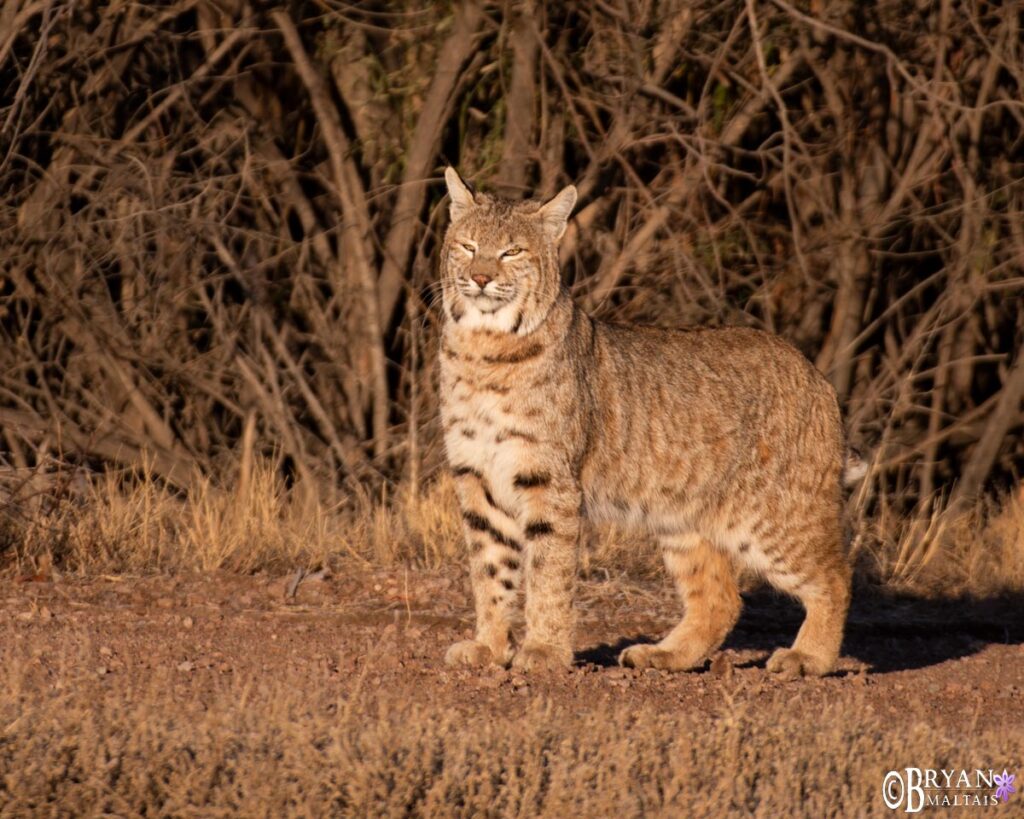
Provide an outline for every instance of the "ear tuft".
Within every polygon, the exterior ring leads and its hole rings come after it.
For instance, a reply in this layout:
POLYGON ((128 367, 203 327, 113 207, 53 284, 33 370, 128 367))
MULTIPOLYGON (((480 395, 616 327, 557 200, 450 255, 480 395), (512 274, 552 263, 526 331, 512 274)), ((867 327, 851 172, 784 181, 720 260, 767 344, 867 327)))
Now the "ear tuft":
POLYGON ((577 192, 575 186, 569 185, 563 189, 555 196, 541 207, 538 211, 545 231, 554 242, 559 241, 565 231, 568 219, 577 200, 577 192))
POLYGON ((450 199, 450 205, 449 209, 451 221, 455 222, 464 217, 476 204, 471 190, 453 167, 448 166, 445 171, 445 179, 450 199))

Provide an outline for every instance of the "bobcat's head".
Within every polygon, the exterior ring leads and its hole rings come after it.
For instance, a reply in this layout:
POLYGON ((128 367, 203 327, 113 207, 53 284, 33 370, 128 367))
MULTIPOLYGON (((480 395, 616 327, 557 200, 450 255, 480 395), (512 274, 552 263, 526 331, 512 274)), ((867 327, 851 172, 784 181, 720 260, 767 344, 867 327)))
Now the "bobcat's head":
POLYGON ((462 327, 525 334, 537 328, 544 320, 560 292, 557 246, 576 200, 576 189, 569 185, 548 202, 508 200, 471 191, 452 167, 444 172, 449 194, 451 223, 446 233, 442 250, 441 273, 446 315, 462 327))

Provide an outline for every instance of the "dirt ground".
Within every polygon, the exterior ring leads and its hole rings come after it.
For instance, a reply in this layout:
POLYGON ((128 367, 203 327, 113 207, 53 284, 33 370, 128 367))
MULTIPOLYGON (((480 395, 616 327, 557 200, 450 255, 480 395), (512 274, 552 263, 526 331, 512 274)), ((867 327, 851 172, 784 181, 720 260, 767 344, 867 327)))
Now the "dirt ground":
POLYGON ((289 598, 291 579, 228 575, 7 581, 0 584, 0 652, 5 663, 25 666, 30 687, 92 689, 107 696, 137 688, 158 671, 171 673, 173 700, 199 705, 228 678, 300 678, 311 695, 397 694, 411 702, 508 715, 540 697, 578 710, 603 702, 620 708, 648 705, 665 712, 708 711, 725 700, 753 705, 784 700, 813 720, 826 705, 852 703, 898 725, 918 723, 974 730, 994 725, 1024 728, 1024 615, 1017 600, 979 603, 943 603, 889 599, 860 592, 852 609, 839 672, 825 679, 781 682, 763 669, 771 650, 792 641, 802 613, 796 605, 765 592, 748 597, 743 616, 723 651, 703 671, 683 673, 622 669, 613 662, 622 645, 656 637, 672 625, 681 611, 667 584, 634 584, 618 581, 582 583, 576 664, 570 673, 543 678, 497 669, 483 672, 447 669, 441 661, 447 645, 471 633, 472 615, 465 579, 460 575, 378 570, 304 579, 289 598))

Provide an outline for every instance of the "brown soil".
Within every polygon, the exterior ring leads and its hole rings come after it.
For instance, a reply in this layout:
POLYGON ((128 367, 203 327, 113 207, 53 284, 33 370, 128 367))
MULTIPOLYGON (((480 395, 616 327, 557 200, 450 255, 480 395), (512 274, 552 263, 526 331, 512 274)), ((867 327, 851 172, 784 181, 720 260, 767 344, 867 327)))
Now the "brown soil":
POLYGON ((813 721, 826 706, 850 707, 850 713, 870 712, 897 727, 921 722, 967 733, 996 725, 1024 732, 1024 629, 1019 601, 931 603, 858 594, 851 616, 839 672, 825 679, 780 682, 763 669, 772 649, 792 642, 802 613, 795 605, 767 594, 754 594, 726 647, 704 671, 691 673, 638 672, 613 665, 619 649, 633 640, 654 638, 672 625, 680 609, 668 587, 619 582, 585 582, 581 588, 577 662, 571 673, 541 678, 497 669, 479 672, 444 668, 441 660, 448 644, 472 633, 469 600, 462 576, 405 571, 379 571, 303 580, 293 598, 285 598, 291 579, 231 575, 7 581, 0 584, 0 656, 6 668, 22 667, 28 690, 93 690, 105 697, 138 690, 157 675, 173 681, 166 695, 179 704, 200 706, 233 679, 295 679, 312 698, 374 697, 377 691, 413 703, 509 716, 541 698, 576 712, 606 704, 620 710, 647 706, 666 713, 712 711, 726 702, 757 707, 786 701, 813 721))

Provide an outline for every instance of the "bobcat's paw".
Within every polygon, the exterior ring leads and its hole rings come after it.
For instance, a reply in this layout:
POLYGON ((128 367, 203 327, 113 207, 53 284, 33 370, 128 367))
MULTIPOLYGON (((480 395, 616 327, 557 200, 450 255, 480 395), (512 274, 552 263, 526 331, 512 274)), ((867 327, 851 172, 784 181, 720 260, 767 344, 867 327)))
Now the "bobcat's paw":
POLYGON ((503 665, 503 663, 486 644, 473 640, 465 640, 454 644, 448 649, 445 655, 445 663, 450 666, 482 667, 492 664, 503 665))
POLYGON ((620 653, 618 661, 621 666, 639 669, 649 668, 676 671, 692 670, 703 665, 704 657, 690 656, 684 652, 668 650, 660 647, 656 644, 636 644, 626 648, 620 653))
POLYGON ((512 659, 512 667, 524 671, 562 671, 567 669, 571 666, 573 655, 569 647, 561 648, 551 645, 535 643, 525 643, 512 659))
POLYGON ((790 648, 783 648, 775 651, 769 659, 766 665, 767 671, 778 674, 783 680, 792 680, 804 676, 822 676, 833 670, 833 663, 790 648))

